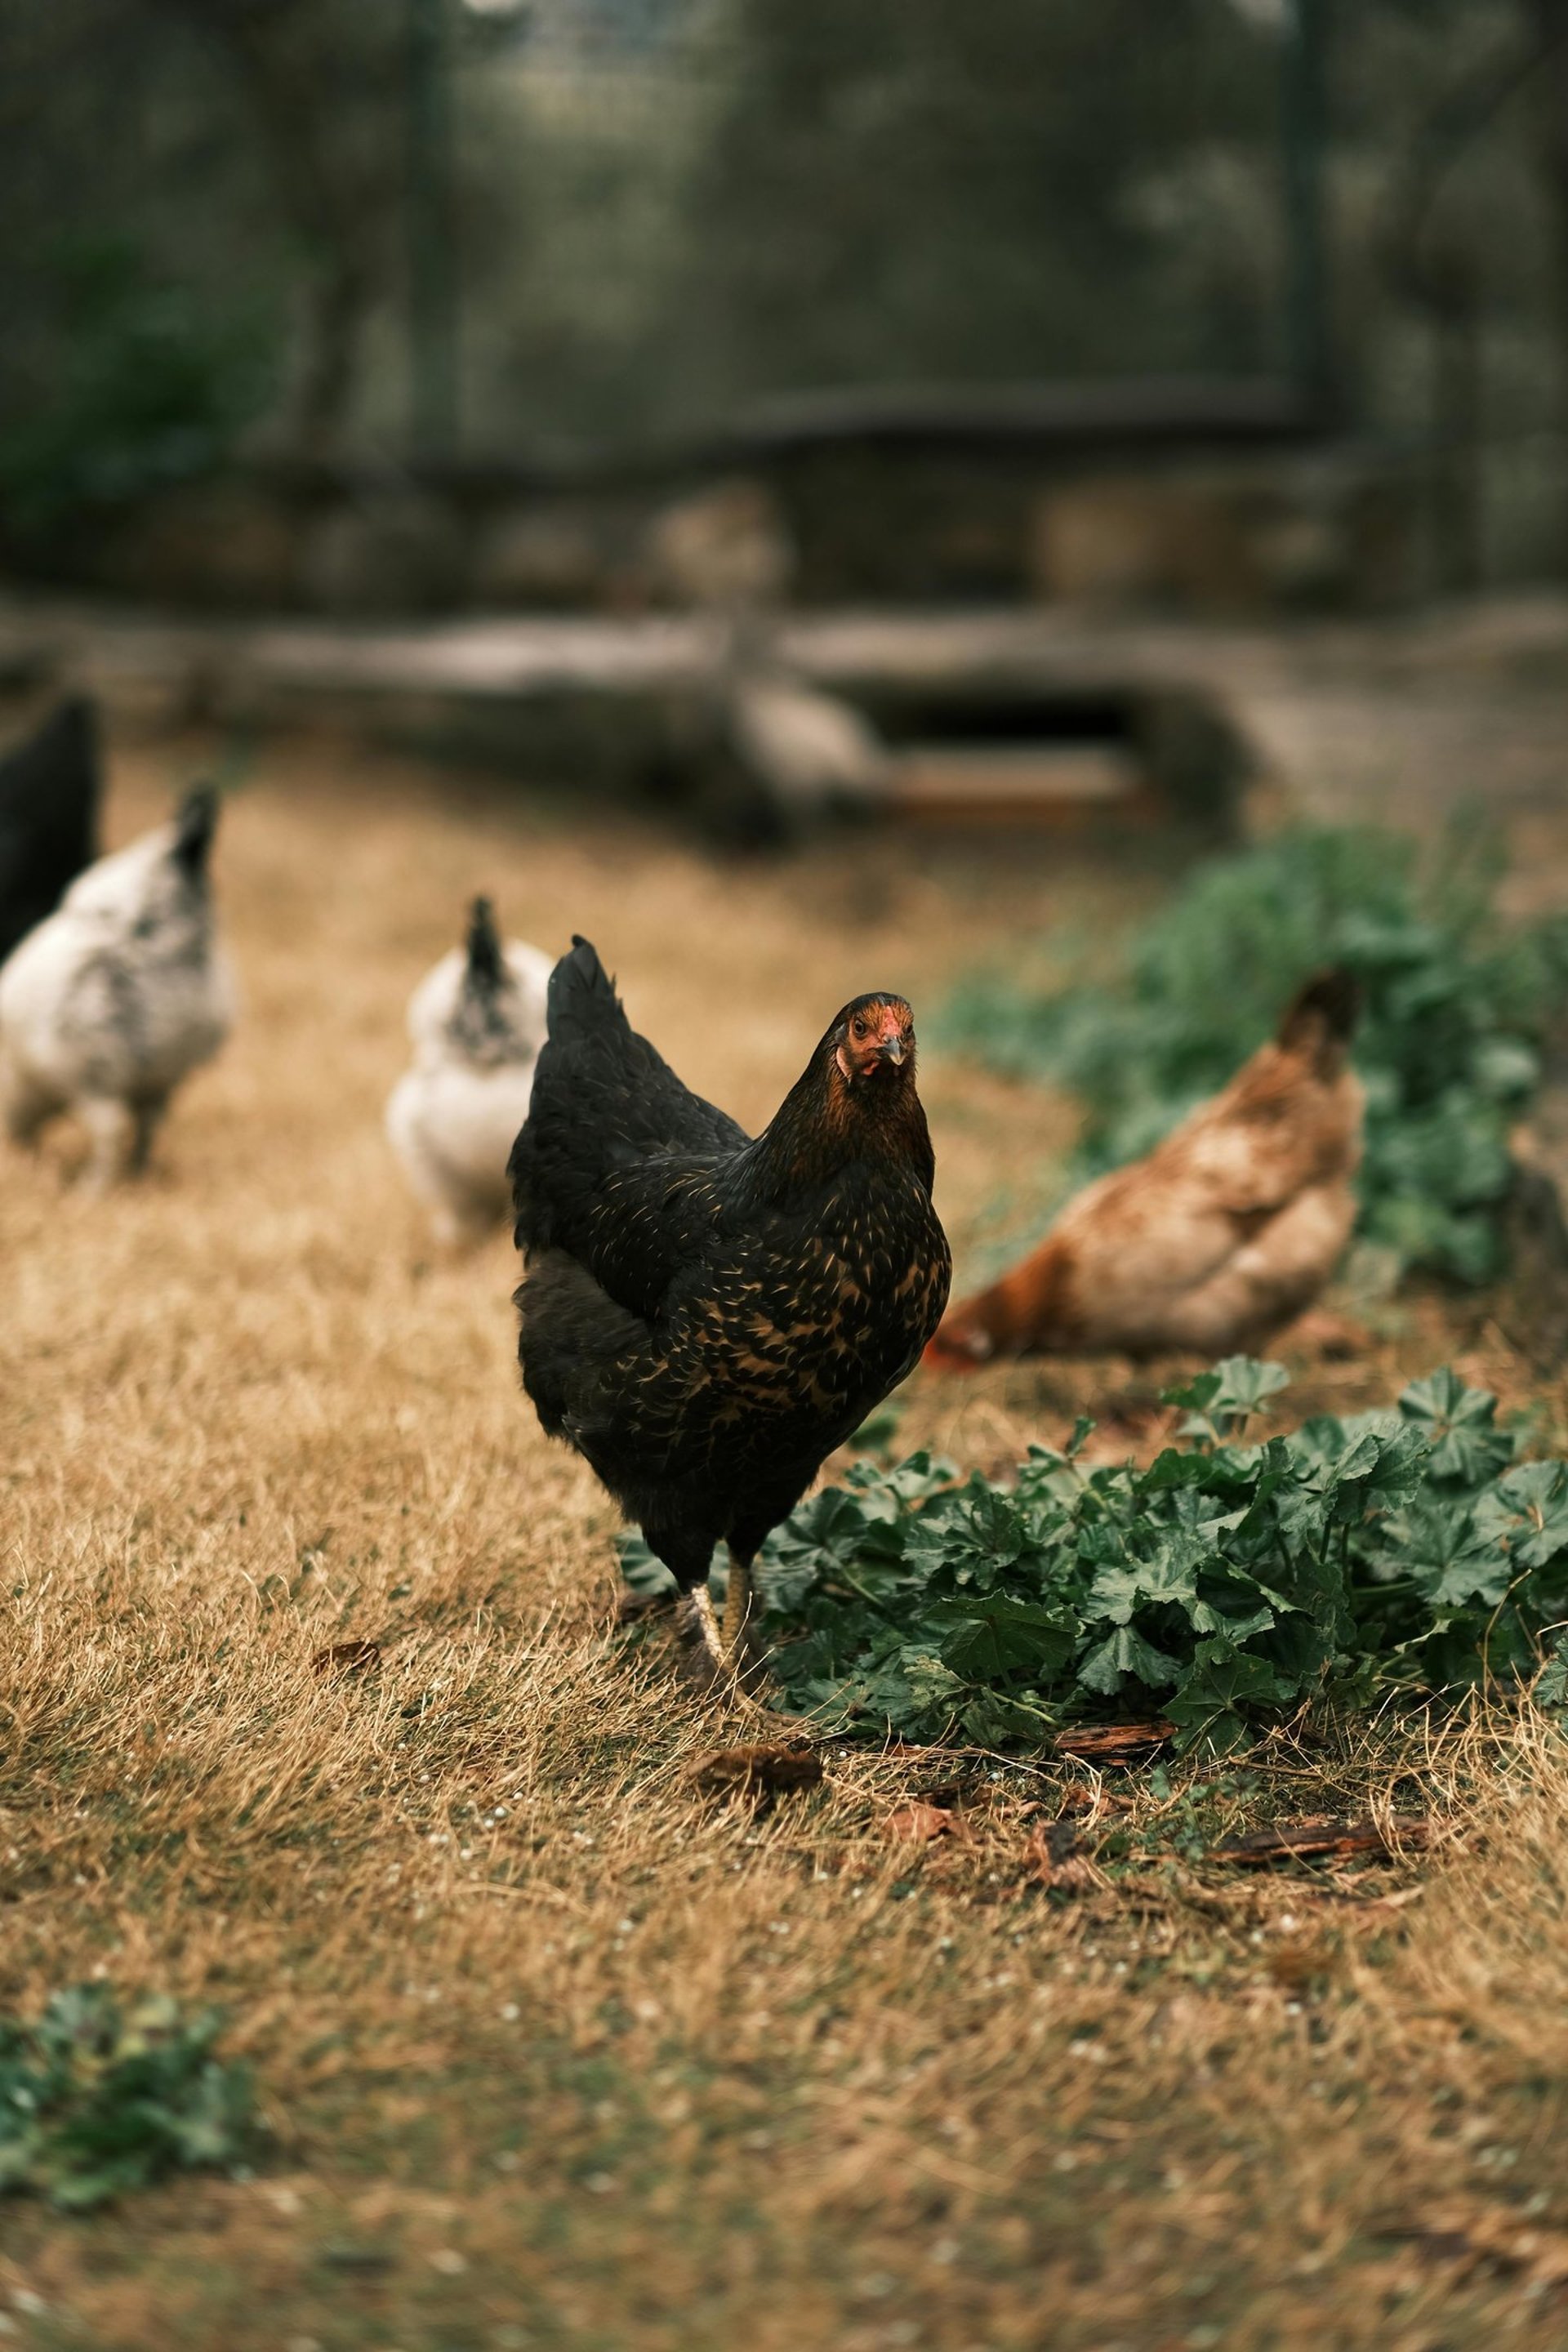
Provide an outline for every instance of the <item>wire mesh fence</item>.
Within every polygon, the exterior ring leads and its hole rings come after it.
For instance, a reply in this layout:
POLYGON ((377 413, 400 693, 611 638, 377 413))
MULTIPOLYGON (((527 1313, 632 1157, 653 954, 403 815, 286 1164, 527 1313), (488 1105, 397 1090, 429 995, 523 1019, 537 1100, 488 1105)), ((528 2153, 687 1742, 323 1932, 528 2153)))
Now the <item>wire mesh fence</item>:
POLYGON ((1113 381, 1287 384, 1345 431, 1376 434, 1427 477, 1437 576, 1454 585, 1563 571, 1568 227, 1568 8, 1552 0, 0 0, 0 276, 9 345, 0 395, 0 512, 37 528, 85 496, 174 478, 238 450, 405 461, 411 453, 622 451, 720 430, 780 397, 837 390, 924 391, 1113 381))

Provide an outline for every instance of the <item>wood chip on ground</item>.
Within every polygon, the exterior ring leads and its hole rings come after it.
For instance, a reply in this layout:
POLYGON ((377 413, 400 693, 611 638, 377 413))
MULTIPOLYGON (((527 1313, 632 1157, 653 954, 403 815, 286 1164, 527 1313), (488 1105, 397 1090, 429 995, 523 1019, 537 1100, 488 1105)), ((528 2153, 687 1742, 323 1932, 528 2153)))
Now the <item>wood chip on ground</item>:
POLYGON ((1430 1837, 1430 1823, 1425 1816, 1395 1815, 1385 1824, 1333 1820, 1279 1825, 1229 1840, 1210 1850, 1209 1861, 1250 1868, 1287 1859, 1345 1858, 1364 1855, 1393 1856, 1406 1849, 1425 1847, 1430 1837))
POLYGON ((1053 1739, 1054 1751, 1058 1755, 1097 1764, 1140 1759, 1162 1745, 1174 1733, 1174 1724, 1163 1718, 1142 1723, 1080 1726, 1055 1733, 1053 1739))

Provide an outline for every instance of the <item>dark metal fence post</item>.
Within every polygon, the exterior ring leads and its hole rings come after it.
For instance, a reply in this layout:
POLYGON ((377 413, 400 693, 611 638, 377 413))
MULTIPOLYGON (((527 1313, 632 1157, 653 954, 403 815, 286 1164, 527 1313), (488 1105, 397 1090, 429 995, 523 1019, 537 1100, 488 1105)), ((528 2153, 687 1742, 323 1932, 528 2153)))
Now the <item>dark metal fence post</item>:
POLYGON ((412 436, 420 455, 442 456, 454 450, 458 434, 458 320, 453 212, 453 160, 448 0, 407 0, 407 201, 412 436))

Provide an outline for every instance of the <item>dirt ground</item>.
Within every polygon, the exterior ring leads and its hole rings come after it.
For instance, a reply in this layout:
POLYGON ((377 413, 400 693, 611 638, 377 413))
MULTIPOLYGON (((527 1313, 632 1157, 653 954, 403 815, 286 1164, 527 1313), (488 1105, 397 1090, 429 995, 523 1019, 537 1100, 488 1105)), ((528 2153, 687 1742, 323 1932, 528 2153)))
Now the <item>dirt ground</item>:
MULTIPOLYGON (((0 1685, 0 2005, 32 2015, 53 1988, 100 1976, 225 2008, 227 2048, 253 2064, 271 2138, 249 2179, 193 2178, 82 2221, 16 2200, 0 2211, 0 2339, 41 2347, 232 2352, 714 2352, 742 2335, 759 2352, 1200 2352, 1200 2348, 1557 2347, 1568 2339, 1568 1764, 1543 1721, 1459 1719, 1425 1745, 1391 1720, 1342 1749, 1269 1741, 1242 1765, 1115 1773, 1055 1760, 1004 1771, 984 1758, 830 1753, 823 1786, 759 1808, 700 1792, 690 1759, 740 1727, 675 1685, 660 1646, 616 1637, 611 1511, 583 1466, 542 1441, 517 1391, 508 1240, 457 1262, 433 1252, 379 1131, 409 991, 483 887, 512 930, 552 950, 584 931, 617 971, 632 1013, 689 1079, 752 1125, 766 1118, 846 995, 895 986, 923 1013, 975 959, 1048 960, 1052 932, 1104 933, 1154 898, 1170 861, 1109 866, 1042 841, 987 848, 855 834, 764 867, 321 741, 269 746, 228 804, 217 866, 246 1001, 232 1048, 180 1097, 148 1182, 99 1202, 72 1188, 76 1139, 0 1161, 0 1444, 7 1661, 0 1685), (1310 1811, 1428 1816, 1428 1850, 1282 1874, 1225 1873, 1202 1859, 1219 1831, 1310 1811), (1076 1805, 1100 1860, 1056 1884, 1031 1837, 1076 1805), (354 1639, 383 1645, 378 1671, 318 1678, 314 1654, 354 1639), (1107 1875, 1112 1836, 1148 1854, 1140 1873, 1107 1875)), ((1072 1138, 1068 1106, 926 1055, 921 1076, 961 1274, 1001 1194, 1026 1200, 1072 1138)), ((1148 1438, 1152 1383, 1104 1366, 911 1382, 904 1432, 991 1465, 1098 1406, 1117 1445, 1148 1438)), ((1387 1311, 1359 1359, 1298 1361, 1297 1405, 1351 1408, 1450 1356, 1564 1442, 1564 1391, 1519 1362, 1487 1309, 1415 1301, 1387 1311)), ((121 749, 108 824, 117 842, 159 815, 205 746, 121 749)))

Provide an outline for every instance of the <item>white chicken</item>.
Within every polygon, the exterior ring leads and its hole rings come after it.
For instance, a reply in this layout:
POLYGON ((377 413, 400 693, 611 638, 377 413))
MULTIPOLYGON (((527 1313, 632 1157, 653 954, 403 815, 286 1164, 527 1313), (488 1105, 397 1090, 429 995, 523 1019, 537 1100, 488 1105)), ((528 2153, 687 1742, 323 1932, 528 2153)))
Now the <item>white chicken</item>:
POLYGON ((415 1060, 388 1099, 385 1129, 413 1191, 426 1206, 437 1241, 453 1246, 476 1242, 511 1212, 507 1164, 515 1138, 528 1114, 536 1059, 545 1034, 546 992, 552 961, 522 941, 500 942, 488 898, 473 901, 465 949, 448 951, 415 991, 407 1013, 415 1060))
POLYGON ((58 1115, 73 1111, 88 1128, 92 1148, 86 1176, 94 1190, 142 1170, 173 1091, 191 1071, 217 1053, 232 1027, 237 998, 231 967, 216 932, 207 866, 219 807, 216 787, 200 786, 187 795, 174 821, 88 867, 69 887, 58 908, 20 941, 0 971, 0 1116, 11 1139, 26 1145, 58 1115))

